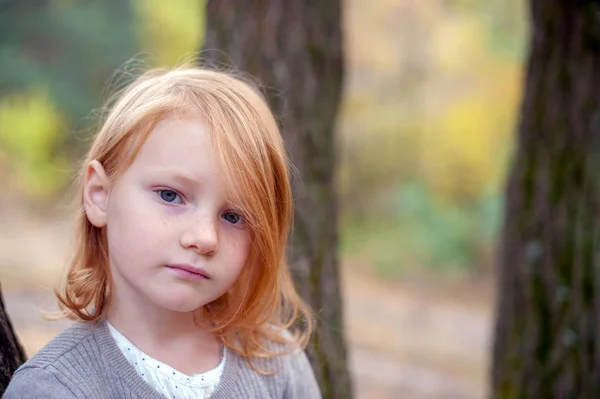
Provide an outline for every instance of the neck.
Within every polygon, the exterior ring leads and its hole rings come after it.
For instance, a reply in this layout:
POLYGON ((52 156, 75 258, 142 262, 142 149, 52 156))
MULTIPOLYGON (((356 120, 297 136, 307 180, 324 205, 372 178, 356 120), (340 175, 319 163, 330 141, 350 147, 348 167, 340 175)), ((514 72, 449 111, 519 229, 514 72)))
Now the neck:
POLYGON ((207 371, 217 366, 220 359, 220 345, 217 339, 213 334, 202 329, 194 319, 195 314, 197 322, 202 320, 199 312, 175 312, 160 308, 141 298, 132 298, 130 293, 126 298, 115 286, 112 293, 111 304, 107 314, 107 320, 144 353, 186 374, 190 375, 207 371))

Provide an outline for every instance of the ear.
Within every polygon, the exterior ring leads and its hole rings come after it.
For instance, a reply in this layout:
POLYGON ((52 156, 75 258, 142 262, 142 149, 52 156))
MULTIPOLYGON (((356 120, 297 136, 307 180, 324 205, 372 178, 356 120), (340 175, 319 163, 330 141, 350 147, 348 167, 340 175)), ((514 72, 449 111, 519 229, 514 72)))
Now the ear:
POLYGON ((83 203, 87 217, 91 224, 99 228, 106 226, 106 211, 109 195, 109 180, 102 165, 96 159, 88 165, 84 181, 83 194, 83 203))

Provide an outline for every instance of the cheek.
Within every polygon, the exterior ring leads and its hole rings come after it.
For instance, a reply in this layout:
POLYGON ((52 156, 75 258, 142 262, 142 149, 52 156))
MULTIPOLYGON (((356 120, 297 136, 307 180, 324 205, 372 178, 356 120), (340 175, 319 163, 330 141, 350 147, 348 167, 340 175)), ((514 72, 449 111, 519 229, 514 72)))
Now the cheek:
POLYGON ((107 215, 107 225, 108 239, 111 256, 113 259, 116 257, 123 261, 129 262, 133 259, 138 259, 151 254, 153 249, 163 241, 163 237, 165 230, 165 226, 154 215, 151 209, 142 205, 134 206, 125 202, 121 202, 109 208, 107 215))
POLYGON ((233 249, 236 253, 240 263, 242 263, 242 267, 245 264, 248 258, 250 250, 250 239, 248 231, 244 231, 242 235, 232 244, 233 249))
POLYGON ((233 274, 238 275, 241 271, 247 262, 250 250, 250 239, 247 231, 237 231, 227 238, 227 242, 226 249, 229 254, 231 263, 230 267, 233 274))

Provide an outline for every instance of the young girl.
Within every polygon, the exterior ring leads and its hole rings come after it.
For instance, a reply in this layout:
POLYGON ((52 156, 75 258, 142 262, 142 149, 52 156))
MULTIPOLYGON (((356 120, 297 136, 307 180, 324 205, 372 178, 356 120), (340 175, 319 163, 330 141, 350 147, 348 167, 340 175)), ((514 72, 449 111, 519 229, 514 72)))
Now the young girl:
POLYGON ((4 398, 321 398, 312 369, 303 350, 310 332, 310 315, 295 291, 283 256, 293 212, 284 145, 275 120, 263 98, 247 84, 224 73, 188 68, 167 71, 152 70, 133 82, 116 100, 90 150, 81 171, 80 212, 77 227, 78 242, 64 287, 57 295, 64 314, 78 322, 57 337, 16 371, 4 398), (300 317, 308 328, 294 337, 286 330, 300 317))

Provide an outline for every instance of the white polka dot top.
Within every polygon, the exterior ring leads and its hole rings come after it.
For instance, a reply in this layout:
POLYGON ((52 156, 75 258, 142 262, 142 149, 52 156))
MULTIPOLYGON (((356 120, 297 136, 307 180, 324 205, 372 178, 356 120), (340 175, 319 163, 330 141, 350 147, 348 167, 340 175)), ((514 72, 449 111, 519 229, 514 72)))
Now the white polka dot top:
POLYGON ((147 355, 137 348, 131 342, 109 323, 108 324, 109 330, 117 345, 125 357, 143 379, 158 392, 164 395, 168 398, 179 399, 208 399, 215 390, 220 380, 224 368, 227 352, 225 347, 223 350, 223 355, 220 364, 214 369, 202 374, 198 374, 191 376, 186 375, 159 361, 147 355))

